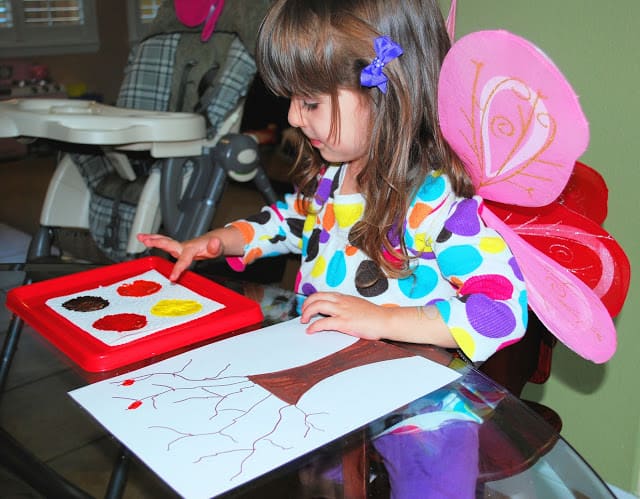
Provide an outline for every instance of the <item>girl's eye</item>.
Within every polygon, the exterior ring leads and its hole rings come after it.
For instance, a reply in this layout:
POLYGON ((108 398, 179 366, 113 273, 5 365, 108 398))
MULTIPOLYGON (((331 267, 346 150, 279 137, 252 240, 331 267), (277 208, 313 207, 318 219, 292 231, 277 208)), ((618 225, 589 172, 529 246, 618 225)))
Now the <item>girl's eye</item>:
POLYGON ((309 110, 313 110, 317 109, 318 105, 318 103, 317 102, 313 102, 303 101, 302 104, 304 109, 309 110))

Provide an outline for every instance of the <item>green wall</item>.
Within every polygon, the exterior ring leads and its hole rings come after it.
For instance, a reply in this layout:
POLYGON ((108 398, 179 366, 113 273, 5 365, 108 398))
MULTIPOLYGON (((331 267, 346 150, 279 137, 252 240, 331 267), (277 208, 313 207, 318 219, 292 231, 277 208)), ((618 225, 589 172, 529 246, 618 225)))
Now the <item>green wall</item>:
MULTIPOLYGON (((456 36, 485 29, 505 29, 531 40, 552 58, 570 82, 578 95, 590 125, 591 136, 590 145, 581 160, 597 169, 604 176, 609 188, 609 213, 604 227, 622 244, 634 269, 640 260, 640 215, 640 139, 637 121, 640 116, 640 36, 637 31, 640 24, 640 0, 616 0, 612 2, 588 0, 458 0, 456 36)), ((523 397, 540 401, 553 408, 561 415, 564 425, 562 434, 608 482, 638 495, 640 474, 640 392, 638 385, 640 362, 640 310, 638 296, 640 285, 637 274, 632 275, 631 288, 622 312, 617 318, 618 348, 614 358, 604 365, 596 365, 584 360, 561 345, 554 350, 552 378, 544 385, 528 385, 523 397)), ((448 12, 449 0, 439 0, 444 12, 448 12)))

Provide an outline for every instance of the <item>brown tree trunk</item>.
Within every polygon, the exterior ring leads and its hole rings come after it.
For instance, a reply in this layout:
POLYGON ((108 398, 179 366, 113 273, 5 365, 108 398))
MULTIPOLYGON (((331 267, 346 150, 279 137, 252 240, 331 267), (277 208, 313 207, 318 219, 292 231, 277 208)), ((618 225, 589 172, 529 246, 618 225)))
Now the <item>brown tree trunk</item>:
POLYGON ((361 339, 348 347, 333 354, 302 366, 276 372, 249 376, 250 380, 272 393, 289 404, 296 405, 302 395, 319 382, 335 374, 357 367, 382 361, 411 357, 415 355, 411 352, 382 342, 361 339))

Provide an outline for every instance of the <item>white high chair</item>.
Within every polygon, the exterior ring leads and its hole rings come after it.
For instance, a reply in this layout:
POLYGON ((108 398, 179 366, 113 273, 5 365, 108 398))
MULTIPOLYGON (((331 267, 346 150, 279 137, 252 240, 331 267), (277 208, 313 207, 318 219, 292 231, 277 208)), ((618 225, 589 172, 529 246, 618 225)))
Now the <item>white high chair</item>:
MULTIPOLYGON (((215 137, 207 139, 205 119, 199 114, 149 111, 119 108, 88 101, 57 99, 18 99, 0 102, 0 137, 36 137, 71 143, 100 145, 121 177, 133 181, 136 177, 124 151, 148 151, 153 158, 163 159, 161 169, 153 169, 146 180, 138 204, 127 245, 127 255, 137 255, 146 249, 134 238, 138 232, 157 232, 162 220, 165 231, 178 240, 197 236, 207 230, 222 192, 227 175, 240 182, 254 181, 269 203, 275 202, 276 196, 259 162, 257 143, 252 137, 233 133, 238 130, 243 106, 238 107, 219 128, 215 137), (183 168, 184 158, 203 163, 199 170, 183 168), (191 175, 199 176, 191 182, 191 175)), ((55 227, 89 228, 89 204, 91 193, 76 166, 68 156, 64 156, 56 169, 45 198, 40 219, 41 228, 33 238, 29 258, 48 255, 50 250, 49 229, 55 227)))
POLYGON ((228 176, 239 182, 253 181, 270 205, 276 196, 259 162, 258 145, 252 136, 238 134, 244 107, 244 100, 256 71, 252 51, 258 26, 269 4, 269 0, 235 1, 224 9, 215 30, 206 41, 200 38, 199 28, 188 28, 177 20, 173 2, 164 2, 144 39, 131 50, 115 107, 89 101, 58 99, 19 99, 0 102, 0 137, 29 137, 81 145, 62 158, 51 180, 41 213, 40 228, 32 240, 27 261, 50 254, 53 233, 56 228, 88 229, 98 248, 112 261, 133 258, 147 249, 136 240, 136 233, 161 231, 179 240, 195 237, 209 229, 228 176))

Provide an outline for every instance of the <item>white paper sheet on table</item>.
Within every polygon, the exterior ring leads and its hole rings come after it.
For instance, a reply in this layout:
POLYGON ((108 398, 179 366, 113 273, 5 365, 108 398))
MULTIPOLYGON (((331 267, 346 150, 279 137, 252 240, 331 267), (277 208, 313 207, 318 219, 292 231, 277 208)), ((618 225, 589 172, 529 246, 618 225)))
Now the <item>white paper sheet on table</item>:
POLYGON ((293 320, 234 337, 187 352, 135 371, 72 391, 70 395, 177 492, 185 498, 206 498, 226 492, 342 436, 458 378, 459 373, 418 356, 374 363, 347 370, 324 379, 307 390, 293 406, 249 380, 248 376, 275 372, 305 365, 335 353, 355 343, 358 339, 331 331, 308 336, 298 318, 293 320))

